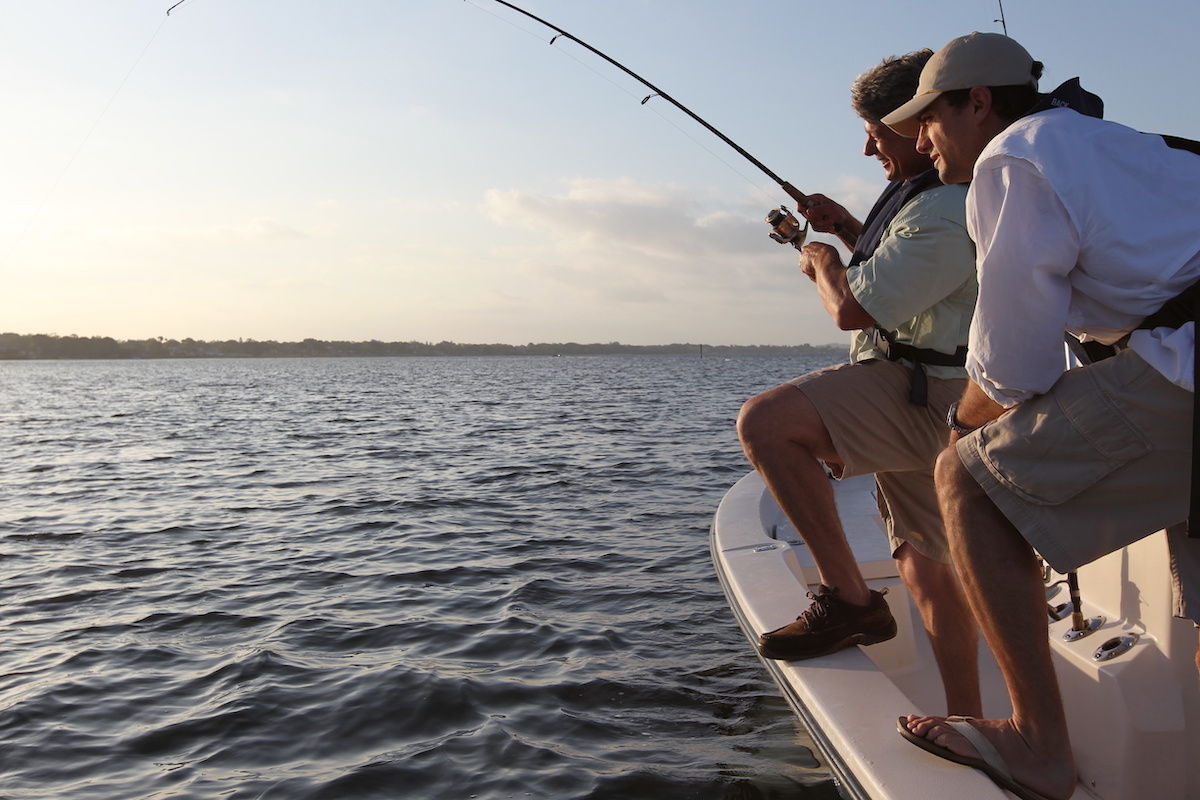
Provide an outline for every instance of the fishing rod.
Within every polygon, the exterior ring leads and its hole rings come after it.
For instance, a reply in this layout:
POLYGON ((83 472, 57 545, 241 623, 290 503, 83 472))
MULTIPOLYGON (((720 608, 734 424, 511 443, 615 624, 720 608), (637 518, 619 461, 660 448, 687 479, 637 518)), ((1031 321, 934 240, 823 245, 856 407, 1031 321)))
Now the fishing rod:
MULTIPOLYGON (((505 0, 493 0, 557 32, 549 44, 553 43, 560 37, 569 39, 621 70, 650 89, 653 93, 642 99, 641 104, 645 104, 654 97, 660 97, 676 107, 731 147, 769 177, 799 204, 807 206, 812 204, 807 196, 783 179, 727 136, 662 90, 625 66, 589 44, 559 27, 505 0)), ((802 231, 794 216, 785 205, 768 213, 765 221, 772 226, 771 238, 781 243, 791 244, 798 249, 802 247, 808 230, 807 221, 802 231)), ((852 246, 856 237, 839 224, 834 230, 840 238, 852 246)))

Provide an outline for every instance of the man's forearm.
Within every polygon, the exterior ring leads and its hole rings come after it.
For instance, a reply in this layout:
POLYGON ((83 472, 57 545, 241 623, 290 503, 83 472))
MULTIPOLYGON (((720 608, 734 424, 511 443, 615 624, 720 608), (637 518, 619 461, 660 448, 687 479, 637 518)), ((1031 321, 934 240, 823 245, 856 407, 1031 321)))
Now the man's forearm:
POLYGON ((868 328, 876 323, 873 319, 858 302, 851 290, 846 279, 844 269, 839 269, 836 273, 832 272, 819 273, 816 281, 819 295, 825 308, 839 328, 843 330, 855 330, 868 328))
POLYGON ((865 328, 875 324, 869 313, 860 305, 850 288, 846 268, 842 265, 840 257, 832 246, 824 243, 810 243, 801 250, 800 269, 816 284, 823 306, 841 330, 853 330, 865 328))
MULTIPOLYGON (((975 381, 969 380, 962 397, 958 402, 954 414, 956 423, 961 427, 974 430, 999 417, 1008 410, 996 402, 983 391, 975 381)), ((960 436, 952 431, 951 442, 957 441, 960 436)))
POLYGON ((839 239, 852 251, 854 250, 858 240, 861 236, 863 228, 863 224, 853 217, 847 215, 846 219, 841 224, 836 232, 839 239))

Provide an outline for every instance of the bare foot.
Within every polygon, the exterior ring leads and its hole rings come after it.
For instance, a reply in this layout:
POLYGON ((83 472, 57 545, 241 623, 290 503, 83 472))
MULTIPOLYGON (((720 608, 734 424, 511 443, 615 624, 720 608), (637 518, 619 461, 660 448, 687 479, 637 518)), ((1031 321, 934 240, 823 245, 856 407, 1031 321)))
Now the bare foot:
MULTIPOLYGON (((998 720, 971 720, 970 724, 994 746, 1007 766, 1015 782, 1046 798, 1065 800, 1073 795, 1077 781, 1077 775, 1068 743, 1060 742, 1036 743, 1035 737, 1023 735, 1012 719, 998 720)), ((978 759, 982 757, 973 744, 944 722, 946 717, 909 715, 906 724, 909 731, 960 756, 978 759)))

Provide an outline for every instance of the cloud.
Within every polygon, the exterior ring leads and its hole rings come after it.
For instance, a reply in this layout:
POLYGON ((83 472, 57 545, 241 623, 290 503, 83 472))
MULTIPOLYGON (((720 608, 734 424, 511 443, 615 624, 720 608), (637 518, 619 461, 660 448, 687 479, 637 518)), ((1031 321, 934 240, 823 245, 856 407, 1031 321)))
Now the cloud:
POLYGON ((668 185, 640 184, 628 179, 605 181, 579 179, 572 182, 570 190, 562 194, 542 195, 513 191, 490 191, 486 197, 482 213, 496 224, 546 232, 561 249, 633 253, 665 261, 685 259, 716 248, 728 251, 731 247, 730 234, 744 247, 746 235, 758 226, 742 213, 733 213, 727 209, 707 209, 691 190, 668 185))
POLYGON ((780 260, 794 264, 794 255, 768 239, 761 201, 744 198, 698 197, 694 191, 668 185, 638 183, 628 179, 605 181, 580 179, 572 182, 567 191, 555 195, 496 190, 488 193, 481 213, 496 225, 542 232, 541 244, 524 252, 528 268, 561 285, 605 297, 637 298, 641 302, 665 302, 678 290, 696 291, 698 286, 755 291, 774 291, 795 276, 781 277, 780 260))
MULTIPOLYGON (((796 250, 771 241, 763 218, 773 204, 757 191, 735 196, 670 185, 621 180, 576 179, 557 192, 488 191, 479 213, 497 228, 491 251, 496 263, 506 264, 506 286, 512 290, 514 306, 521 306, 518 295, 562 326, 608 326, 610 330, 641 331, 645 340, 679 335, 712 340, 831 341, 839 335, 797 267, 796 250)), ((847 178, 833 190, 857 214, 865 215, 879 188, 847 178)))

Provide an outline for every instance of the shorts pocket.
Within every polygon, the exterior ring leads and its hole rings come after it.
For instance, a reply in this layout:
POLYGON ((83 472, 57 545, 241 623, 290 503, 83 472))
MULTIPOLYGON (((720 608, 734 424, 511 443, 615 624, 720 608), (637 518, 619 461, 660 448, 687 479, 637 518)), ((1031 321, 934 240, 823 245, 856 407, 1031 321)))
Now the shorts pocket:
POLYGON ((980 433, 985 463, 998 480, 1027 501, 1041 505, 1053 505, 1064 502, 1097 483, 1113 472, 1154 449, 1152 442, 1123 412, 1115 398, 1104 390, 1088 369, 1072 370, 1056 383, 1051 392, 1020 405, 995 424, 986 426, 980 433))

